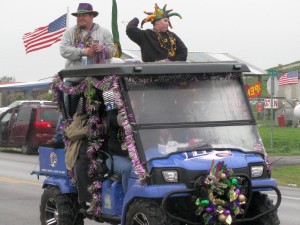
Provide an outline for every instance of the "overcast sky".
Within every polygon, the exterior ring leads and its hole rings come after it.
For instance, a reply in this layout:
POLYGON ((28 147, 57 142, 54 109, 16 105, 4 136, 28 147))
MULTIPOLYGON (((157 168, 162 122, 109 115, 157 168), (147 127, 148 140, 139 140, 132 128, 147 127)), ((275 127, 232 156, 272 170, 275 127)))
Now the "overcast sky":
MULTIPOLYGON (((118 17, 121 43, 123 49, 138 49, 137 45, 128 39, 125 33, 125 26, 121 21, 129 21, 134 17, 138 17, 140 21, 146 17, 143 11, 153 11, 155 1, 162 7, 167 2, 169 8, 182 15, 182 21, 177 17, 172 17, 173 31, 183 40, 190 51, 229 53, 262 69, 266 69, 273 66, 290 63, 300 59, 300 17, 299 13, 300 5, 300 0, 180 0, 117 0, 119 13, 118 17)), ((59 42, 48 48, 33 52, 26 55, 22 40, 23 33, 30 32, 39 27, 45 26, 65 13, 68 7, 70 13, 75 12, 81 1, 73 0, 11 0, 9 1, 1 1, 1 20, 3 28, 0 37, 1 71, 0 76, 14 76, 17 81, 30 82, 53 76, 64 67, 64 60, 59 53, 59 42)), ((100 14, 94 21, 111 30, 111 0, 95 0, 91 1, 82 1, 91 3, 100 14)), ((69 26, 75 25, 76 18, 70 15, 69 26)), ((151 28, 151 24, 147 23, 144 28, 151 28)))

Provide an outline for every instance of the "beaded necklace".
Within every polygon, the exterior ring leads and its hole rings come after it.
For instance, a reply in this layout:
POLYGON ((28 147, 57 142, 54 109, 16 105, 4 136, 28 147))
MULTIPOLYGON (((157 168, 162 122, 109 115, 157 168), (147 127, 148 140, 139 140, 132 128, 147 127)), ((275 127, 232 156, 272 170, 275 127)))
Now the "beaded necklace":
POLYGON ((91 37, 92 33, 94 30, 94 25, 95 25, 94 23, 90 31, 84 36, 83 36, 80 28, 78 27, 80 26, 76 26, 74 36, 75 45, 76 49, 78 47, 83 48, 88 47, 92 44, 93 38, 91 37))
POLYGON ((176 41, 176 39, 170 32, 166 31, 167 37, 163 37, 160 32, 155 31, 158 41, 160 45, 163 49, 165 49, 168 54, 168 57, 172 57, 175 56, 177 48, 176 41))

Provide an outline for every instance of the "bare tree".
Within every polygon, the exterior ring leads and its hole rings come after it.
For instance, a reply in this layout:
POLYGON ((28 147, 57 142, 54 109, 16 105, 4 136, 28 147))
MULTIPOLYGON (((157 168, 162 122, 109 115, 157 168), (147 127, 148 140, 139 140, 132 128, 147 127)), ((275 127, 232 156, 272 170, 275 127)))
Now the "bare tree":
POLYGON ((2 76, 1 78, 0 76, 0 83, 7 82, 12 82, 16 81, 15 77, 6 76, 2 76))

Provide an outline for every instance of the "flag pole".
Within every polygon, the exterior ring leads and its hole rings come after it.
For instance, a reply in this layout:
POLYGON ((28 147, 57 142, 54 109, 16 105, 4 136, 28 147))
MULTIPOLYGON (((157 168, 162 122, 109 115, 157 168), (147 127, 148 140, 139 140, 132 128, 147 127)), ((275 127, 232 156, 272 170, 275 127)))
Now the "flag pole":
POLYGON ((69 26, 69 7, 67 7, 67 11, 66 24, 66 28, 70 27, 69 26))
POLYGON ((117 4, 116 0, 112 0, 112 18, 111 23, 112 29, 113 39, 116 49, 116 53, 115 57, 120 58, 122 54, 122 51, 121 47, 119 34, 118 27, 118 13, 117 4))

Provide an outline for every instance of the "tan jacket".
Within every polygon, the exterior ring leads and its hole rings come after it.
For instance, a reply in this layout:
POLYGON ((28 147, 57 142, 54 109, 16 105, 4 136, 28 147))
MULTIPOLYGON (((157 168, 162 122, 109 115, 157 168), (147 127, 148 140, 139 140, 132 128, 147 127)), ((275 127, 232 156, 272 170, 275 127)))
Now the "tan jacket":
POLYGON ((82 143, 82 139, 87 136, 87 126, 83 126, 86 121, 86 115, 74 113, 76 114, 73 117, 73 121, 70 125, 70 126, 66 128, 64 132, 65 132, 66 135, 70 140, 71 141, 67 149, 66 154, 66 160, 65 158, 67 170, 71 170, 72 169, 76 161, 79 151, 79 149, 82 143))

